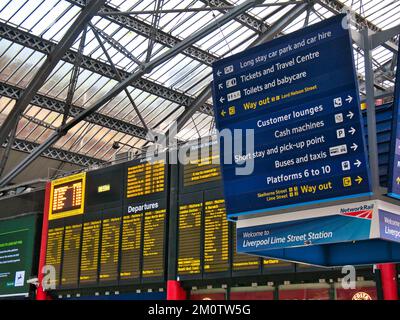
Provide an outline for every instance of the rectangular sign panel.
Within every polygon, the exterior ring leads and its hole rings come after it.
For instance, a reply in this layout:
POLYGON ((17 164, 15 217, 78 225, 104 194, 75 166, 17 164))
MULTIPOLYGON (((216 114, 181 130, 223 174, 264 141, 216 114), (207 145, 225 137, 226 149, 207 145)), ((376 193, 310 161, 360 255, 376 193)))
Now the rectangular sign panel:
POLYGON ((202 274, 202 256, 201 251, 202 247, 203 211, 203 195, 201 191, 200 193, 190 194, 180 197, 178 213, 178 251, 177 272, 180 277, 189 275, 192 277, 202 274))
POLYGON ((393 107, 392 133, 391 142, 391 154, 389 175, 388 194, 393 197, 400 198, 400 68, 400 61, 398 56, 397 63, 396 78, 393 107))
POLYGON ((28 295, 29 291, 29 285, 26 281, 31 277, 35 237, 36 220, 36 216, 25 216, 25 217, 0 221, 0 297, 11 296, 28 295))
POLYGON ((99 264, 99 254, 101 231, 101 225, 102 223, 99 217, 102 214, 96 213, 85 214, 85 221, 83 225, 83 228, 81 244, 82 248, 80 264, 80 286, 91 286, 96 285, 98 280, 99 264))
POLYGON ((86 176, 85 172, 54 180, 51 184, 49 215, 49 220, 57 219, 75 215, 84 213, 85 188, 86 176))
POLYGON ((221 156, 224 188, 228 217, 265 211, 269 209, 353 196, 370 194, 368 170, 362 120, 359 105, 358 89, 355 74, 351 41, 345 15, 339 15, 332 18, 219 61, 213 63, 213 97, 218 131, 229 129, 232 135, 233 144, 221 142, 221 156), (242 134, 233 134, 233 129, 243 129, 242 134), (254 148, 251 148, 250 138, 254 138, 254 148), (237 168, 245 173, 239 176, 237 168), (233 159, 226 159, 228 154, 233 159), (229 146, 228 152, 222 157, 229 146))
POLYGON ((159 194, 165 191, 165 181, 166 177, 165 170, 165 163, 163 160, 155 161, 146 161, 146 159, 142 159, 137 161, 127 167, 126 188, 126 198, 134 198, 147 196, 159 194))

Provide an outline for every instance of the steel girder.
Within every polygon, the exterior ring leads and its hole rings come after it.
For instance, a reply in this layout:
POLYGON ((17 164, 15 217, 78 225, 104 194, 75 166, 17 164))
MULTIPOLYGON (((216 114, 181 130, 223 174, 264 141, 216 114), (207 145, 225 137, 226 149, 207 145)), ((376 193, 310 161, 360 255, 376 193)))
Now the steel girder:
MULTIPOLYGON (((19 44, 31 49, 37 51, 47 54, 52 51, 57 44, 33 35, 3 23, 0 23, 0 37, 19 44)), ((142 77, 132 81, 131 85, 136 88, 186 107, 191 105, 195 98, 185 93, 174 90, 142 77)), ((109 64, 99 61, 87 56, 83 55, 82 60, 81 67, 85 69, 115 80, 117 80, 117 77, 113 69, 109 64)), ((62 58, 63 61, 73 64, 77 58, 78 53, 72 50, 68 50, 62 58)), ((204 104, 200 109, 200 111, 209 115, 213 115, 213 108, 211 104, 204 104)), ((117 69, 120 74, 122 79, 126 79, 132 74, 122 69, 117 69)))
MULTIPOLYGON (((155 41, 168 47, 172 47, 178 44, 182 40, 152 26, 145 22, 130 16, 120 16, 114 15, 105 17, 104 18, 117 24, 122 27, 127 29, 147 38, 150 38, 154 36, 155 41)), ((182 51, 182 53, 196 60, 209 65, 217 59, 219 58, 206 51, 194 46, 190 46, 182 51)), ((105 15, 108 12, 116 12, 118 10, 109 5, 105 5, 98 11, 105 15)), ((67 1, 82 8, 82 7, 86 6, 87 0, 65 0, 67 1)))
MULTIPOLYGON (((248 28, 258 33, 261 33, 267 30, 270 26, 269 24, 247 13, 243 13, 235 18, 236 22, 237 21, 248 28)), ((224 0, 199 0, 202 2, 207 5, 213 6, 216 7, 225 7, 228 5, 233 5, 230 1, 224 0)), ((222 9, 221 10, 221 11, 226 12, 226 10, 222 9)))
MULTIPOLYGON (((102 160, 90 157, 80 154, 69 151, 59 149, 57 148, 51 147, 44 151, 41 156, 51 159, 66 162, 84 167, 99 165, 105 164, 106 162, 102 160)), ((39 144, 32 142, 20 139, 15 139, 11 148, 16 151, 27 153, 31 153, 33 150, 39 146, 39 144)), ((2 147, 4 148, 7 146, 7 142, 5 142, 2 147)))
POLYGON ((10 133, 17 124, 20 116, 23 113, 33 97, 43 84, 66 52, 73 44, 79 35, 84 29, 86 25, 98 11, 105 2, 107 0, 101 0, 97 1, 91 1, 83 8, 74 22, 65 33, 57 45, 47 56, 45 60, 33 77, 22 95, 8 115, 0 127, 0 144, 4 143, 10 133))
MULTIPOLYGON (((131 124, 130 123, 107 116, 100 113, 94 113, 85 119, 88 122, 102 126, 116 131, 134 136, 141 139, 145 139, 147 132, 144 128, 131 124)), ((37 94, 32 98, 31 104, 48 110, 63 114, 65 109, 65 102, 57 99, 44 96, 44 95, 37 94)), ((18 100, 23 93, 23 89, 4 83, 0 83, 0 95, 8 98, 18 100)), ((69 116, 75 117, 84 110, 84 108, 72 105, 69 111, 69 116)))

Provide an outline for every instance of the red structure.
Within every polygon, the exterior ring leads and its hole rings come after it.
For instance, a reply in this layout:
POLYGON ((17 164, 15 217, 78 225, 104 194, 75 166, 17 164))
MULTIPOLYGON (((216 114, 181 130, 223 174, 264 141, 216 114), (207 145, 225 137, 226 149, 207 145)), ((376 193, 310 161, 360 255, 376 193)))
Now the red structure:
POLYGON ((51 182, 47 182, 46 187, 45 196, 45 200, 42 229, 41 242, 38 273, 39 286, 37 289, 36 300, 50 300, 49 295, 44 291, 42 286, 43 282, 44 275, 42 272, 43 267, 45 266, 46 260, 47 239, 48 229, 48 217, 50 198, 51 182))
POLYGON ((383 293, 384 300, 399 300, 397 284, 397 278, 396 265, 391 263, 387 264, 379 264, 378 267, 380 269, 381 273, 381 277, 383 293))
POLYGON ((180 282, 175 280, 168 280, 167 283, 167 300, 186 300, 187 293, 186 292, 181 286, 180 282))

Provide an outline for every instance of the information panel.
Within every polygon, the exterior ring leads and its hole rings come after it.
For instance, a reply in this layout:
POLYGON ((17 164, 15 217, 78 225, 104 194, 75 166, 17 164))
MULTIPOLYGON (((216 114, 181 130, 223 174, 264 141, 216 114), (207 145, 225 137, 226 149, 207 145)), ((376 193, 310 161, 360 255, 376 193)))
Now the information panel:
POLYGON ((49 213, 49 220, 51 220, 71 216, 83 213, 84 209, 85 190, 86 172, 77 174, 55 180, 51 182, 50 202, 49 213))
POLYGON ((202 245, 202 238, 203 196, 202 192, 184 197, 182 196, 180 200, 178 215, 178 262, 177 260, 178 268, 178 276, 192 275, 201 275, 202 271, 202 259, 201 255, 202 245))
POLYGON ((219 152, 219 151, 215 145, 217 141, 210 143, 210 146, 204 146, 200 149, 198 145, 190 147, 198 149, 197 152, 190 152, 188 164, 184 165, 183 174, 183 186, 187 187, 203 183, 207 183, 220 180, 219 152))
POLYGON ((120 210, 116 210, 114 214, 107 212, 103 213, 102 228, 101 246, 100 261, 100 270, 99 279, 100 283, 114 284, 117 283, 118 277, 119 249, 120 239, 121 219, 120 215, 120 210))
POLYGON ((144 213, 143 243, 143 264, 142 275, 143 279, 150 278, 160 278, 164 277, 165 259, 165 238, 166 216, 166 209, 158 207, 157 209, 149 210, 144 213))
POLYGON ((53 227, 49 227, 48 231, 46 253, 46 265, 49 265, 53 267, 55 272, 55 277, 49 280, 49 286, 53 288, 59 288, 60 280, 61 269, 62 255, 63 244, 64 234, 64 226, 55 226, 53 227))
POLYGON ((143 213, 137 214, 131 214, 123 216, 122 225, 121 250, 120 279, 120 281, 131 282, 139 282, 141 274, 141 262, 142 240, 143 213))
POLYGON ((35 235, 36 231, 36 215, 30 215, 22 217, 0 221, 0 298, 11 296, 28 296, 29 292, 29 285, 26 281, 32 276, 32 264, 34 260, 35 235))
POLYGON ((91 286, 97 284, 98 279, 99 261, 99 248, 100 244, 101 220, 90 220, 85 222, 83 226, 82 241, 82 249, 80 267, 80 286, 91 286))
MULTIPOLYGON (((213 65, 213 97, 218 130, 227 129, 250 129, 234 139, 234 147, 229 154, 233 155, 233 164, 228 164, 229 159, 222 164, 224 189, 228 215, 232 216, 269 210, 279 207, 352 196, 367 195, 370 191, 362 119, 360 111, 357 82, 355 74, 351 41, 345 15, 339 15, 319 23, 224 59, 216 61, 213 65), (254 137, 254 148, 243 142, 254 137)), ((221 143, 221 156, 227 147, 233 147, 221 143)))
POLYGON ((146 161, 146 158, 141 160, 137 160, 135 164, 129 166, 127 169, 126 198, 132 198, 139 197, 156 194, 160 193, 165 191, 165 180, 166 176, 165 172, 166 168, 165 162, 163 160, 155 161, 146 161))
POLYGON ((64 236, 63 251, 62 269, 61 276, 61 286, 64 287, 78 287, 78 278, 80 255, 81 243, 82 223, 65 226, 64 236))
POLYGON ((393 117, 392 126, 391 149, 390 169, 389 174, 389 187, 388 194, 393 197, 400 199, 400 65, 399 54, 398 52, 397 62, 396 77, 394 97, 393 117))
POLYGON ((295 264, 290 262, 280 260, 276 259, 264 259, 262 260, 263 268, 263 273, 266 274, 277 273, 294 272, 295 270, 295 264))
POLYGON ((204 206, 204 274, 211 273, 229 272, 230 268, 229 253, 229 225, 227 220, 224 199, 216 199, 214 200, 205 201, 204 206))

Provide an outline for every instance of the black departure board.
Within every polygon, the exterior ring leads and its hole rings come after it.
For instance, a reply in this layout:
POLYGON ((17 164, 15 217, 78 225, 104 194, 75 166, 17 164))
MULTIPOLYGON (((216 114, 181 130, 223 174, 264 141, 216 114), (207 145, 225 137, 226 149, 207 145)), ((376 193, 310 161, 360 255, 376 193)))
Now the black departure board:
POLYGON ((116 282, 118 279, 119 246, 120 241, 120 237, 121 217, 103 217, 102 224, 101 250, 100 259, 100 273, 99 275, 100 283, 111 282, 116 282))
POLYGON ((80 268, 80 285, 89 286, 97 283, 98 272, 99 266, 99 254, 100 236, 102 220, 95 220, 93 221, 87 221, 83 224, 82 241, 82 248, 80 268))
POLYGON ((263 273, 266 274, 273 273, 277 273, 294 272, 295 268, 295 264, 293 263, 288 262, 276 259, 268 259, 266 258, 262 260, 263 266, 263 273))
POLYGON ((63 243, 64 233, 64 227, 49 227, 48 232, 47 240, 46 257, 46 265, 53 267, 55 272, 55 279, 50 279, 48 285, 52 288, 58 288, 60 279, 61 268, 62 256, 63 243))
POLYGON ((328 268, 318 267, 313 265, 305 264, 301 264, 298 263, 294 264, 297 272, 316 272, 320 271, 320 272, 329 270, 333 270, 333 268, 328 268))
POLYGON ((166 209, 159 209, 145 212, 144 216, 143 237, 143 252, 142 256, 143 261, 142 274, 143 279, 160 278, 164 276, 165 260, 165 236, 166 214, 166 209))
POLYGON ((137 282, 140 280, 141 272, 141 260, 142 242, 141 244, 142 236, 143 214, 139 213, 140 214, 132 214, 124 216, 122 222, 121 251, 120 276, 120 281, 133 282, 137 282))
POLYGON ((64 238, 63 253, 63 257, 61 277, 61 287, 77 287, 78 285, 79 260, 80 256, 81 240, 82 225, 80 222, 79 224, 67 225, 65 227, 64 238))
POLYGON ((123 198, 125 197, 124 192, 124 176, 125 168, 124 164, 120 164, 108 167, 107 167, 92 171, 87 172, 86 179, 86 194, 85 207, 91 211, 100 211, 109 208, 121 207, 123 198))
POLYGON ((84 210, 84 197, 86 177, 86 173, 81 173, 62 178, 52 181, 51 188, 50 197, 49 220, 61 218, 71 216, 78 214, 82 214, 84 210))
POLYGON ((229 257, 229 226, 226 215, 224 200, 222 199, 205 201, 204 206, 204 273, 213 273, 228 272, 230 268, 229 257))
POLYGON ((127 167, 126 194, 126 198, 131 198, 140 197, 157 194, 165 191, 166 173, 166 168, 165 161, 161 160, 155 161, 149 161, 139 160, 141 161, 136 161, 136 163, 127 167))
POLYGON ((202 259, 201 255, 202 241, 202 217, 203 208, 202 195, 200 192, 200 196, 197 202, 193 203, 179 204, 178 221, 178 252, 177 271, 179 276, 192 275, 200 275, 202 272, 202 259))
POLYGON ((237 253, 236 246, 237 242, 236 241, 236 226, 234 223, 232 226, 232 235, 233 241, 232 250, 233 254, 232 261, 232 269, 233 273, 241 274, 247 272, 252 274, 257 273, 261 271, 260 266, 261 268, 261 259, 260 257, 237 253))
POLYGON ((211 147, 204 147, 201 151, 199 148, 198 152, 191 152, 189 159, 188 164, 184 165, 183 172, 183 187, 188 187, 204 183, 210 183, 208 182, 218 181, 221 179, 220 175, 219 154, 217 149, 211 147))

